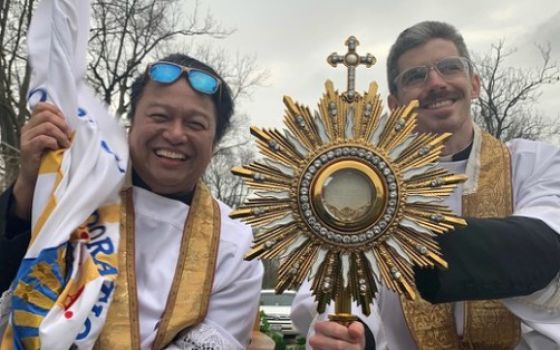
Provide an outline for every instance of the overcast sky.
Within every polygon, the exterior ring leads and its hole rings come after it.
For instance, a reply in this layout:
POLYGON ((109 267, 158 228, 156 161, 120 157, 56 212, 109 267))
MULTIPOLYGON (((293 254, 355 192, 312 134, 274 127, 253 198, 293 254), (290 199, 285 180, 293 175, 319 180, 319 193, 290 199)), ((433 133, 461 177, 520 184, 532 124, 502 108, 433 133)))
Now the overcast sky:
MULTIPOLYGON (((377 81, 384 102, 387 94, 385 72, 386 57, 390 46, 401 31, 407 27, 423 20, 443 20, 455 25, 463 35, 471 52, 488 53, 491 44, 504 39, 508 48, 518 48, 517 53, 508 60, 509 64, 517 66, 534 66, 540 63, 538 51, 533 44, 550 42, 554 59, 560 61, 560 0, 507 1, 503 0, 472 0, 463 2, 428 0, 422 1, 400 0, 387 1, 375 0, 334 1, 328 0, 290 0, 274 1, 252 0, 200 0, 202 8, 211 12, 215 18, 225 26, 237 30, 231 36, 215 43, 231 52, 256 56, 260 66, 268 69, 270 73, 267 86, 256 88, 251 101, 241 101, 239 111, 246 113, 254 124, 261 126, 281 126, 284 110, 282 98, 285 94, 315 109, 319 98, 323 92, 325 79, 333 80, 337 89, 345 90, 345 69, 330 67, 325 60, 331 52, 346 53, 344 42, 349 35, 355 35, 360 42, 358 54, 370 53, 377 57, 378 63, 370 68, 358 68, 356 90, 363 92, 371 80, 377 81)), ((552 117, 560 118, 560 83, 544 90, 541 99, 541 109, 552 117)))

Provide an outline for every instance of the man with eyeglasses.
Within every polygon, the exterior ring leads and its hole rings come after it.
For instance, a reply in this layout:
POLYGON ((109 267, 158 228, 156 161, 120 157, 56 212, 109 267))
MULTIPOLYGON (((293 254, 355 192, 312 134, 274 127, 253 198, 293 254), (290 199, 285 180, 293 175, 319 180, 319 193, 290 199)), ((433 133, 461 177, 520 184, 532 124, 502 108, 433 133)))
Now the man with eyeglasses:
POLYGON ((373 337, 378 349, 518 349, 551 350, 560 348, 560 152, 558 148, 540 142, 516 140, 503 144, 475 125, 471 113, 471 101, 479 96, 481 86, 480 79, 469 59, 469 54, 463 39, 456 29, 447 23, 427 21, 416 24, 401 33, 391 48, 387 62, 387 71, 390 93, 388 99, 389 107, 393 109, 415 99, 419 101, 417 130, 423 132, 452 132, 440 161, 445 168, 468 175, 469 180, 445 201, 449 207, 466 218, 469 225, 437 238, 449 266, 448 270, 416 268, 416 286, 423 300, 408 301, 386 288, 381 288, 376 300, 376 311, 369 318, 359 314, 359 308, 353 308, 367 327, 354 325, 352 330, 331 322, 319 322, 310 327, 314 307, 312 297, 304 286, 294 301, 292 316, 297 327, 304 332, 311 327, 314 333, 308 341, 315 349, 375 349, 373 337))
MULTIPOLYGON (((244 252, 250 247, 252 235, 249 227, 228 217, 230 208, 212 198, 201 178, 212 157, 214 148, 229 127, 234 108, 230 88, 210 66, 183 54, 174 54, 148 66, 146 72, 137 77, 131 88, 129 116, 132 122, 128 138, 131 158, 130 180, 123 190, 123 199, 129 224, 120 233, 132 238, 119 253, 119 267, 123 258, 128 268, 126 274, 121 270, 117 279, 116 299, 109 309, 108 316, 96 346, 101 349, 242 349, 247 348, 257 309, 263 270, 260 261, 243 261, 244 252)), ((30 225, 31 205, 41 157, 45 151, 69 147, 71 140, 68 126, 60 110, 50 103, 38 103, 21 133, 21 168, 15 183, 0 197, 0 294, 10 286, 30 239, 30 225)))

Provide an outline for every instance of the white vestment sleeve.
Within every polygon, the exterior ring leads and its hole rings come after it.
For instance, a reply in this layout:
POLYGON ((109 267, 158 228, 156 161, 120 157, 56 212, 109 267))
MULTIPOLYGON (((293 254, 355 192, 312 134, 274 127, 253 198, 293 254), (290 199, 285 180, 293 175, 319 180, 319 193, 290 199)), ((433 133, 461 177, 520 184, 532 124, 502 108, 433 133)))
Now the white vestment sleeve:
POLYGON ((257 260, 251 261, 244 261, 244 255, 249 250, 252 240, 252 232, 249 226, 229 218, 230 208, 220 202, 221 218, 221 233, 218 258, 210 302, 207 314, 203 324, 215 329, 232 345, 231 349, 244 349, 248 346, 252 329, 256 316, 259 303, 263 272, 263 267, 261 262, 257 260))
POLYGON ((295 296, 291 306, 290 317, 296 329, 301 336, 306 337, 310 331, 312 323, 317 314, 316 308, 316 304, 310 290, 310 281, 305 280, 300 287, 295 296))
POLYGON ((560 148, 551 145, 524 140, 515 140, 508 144, 512 154, 512 175, 514 203, 514 215, 525 216, 540 219, 560 235, 560 148))
MULTIPOLYGON (((514 215, 530 217, 540 219, 556 232, 560 234, 560 150, 556 147, 542 143, 523 140, 515 140, 508 144, 512 154, 512 166, 514 202, 514 215)), ((533 329, 524 329, 523 344, 517 349, 560 349, 560 278, 557 274, 547 287, 528 296, 512 298, 503 300, 504 304, 528 326, 533 329)))
MULTIPOLYGON (((252 233, 249 227, 228 217, 230 209, 221 204, 221 228, 213 284, 206 317, 200 324, 182 331, 167 349, 207 348, 228 350, 245 349, 248 343, 258 307, 263 269, 261 261, 243 261, 244 254, 249 249, 252 239, 252 233)), ((140 335, 143 349, 150 349, 157 334, 157 326, 165 309, 165 297, 169 294, 181 243, 183 226, 189 210, 186 204, 156 194, 141 188, 134 187, 136 239, 136 271, 140 317, 140 335)))

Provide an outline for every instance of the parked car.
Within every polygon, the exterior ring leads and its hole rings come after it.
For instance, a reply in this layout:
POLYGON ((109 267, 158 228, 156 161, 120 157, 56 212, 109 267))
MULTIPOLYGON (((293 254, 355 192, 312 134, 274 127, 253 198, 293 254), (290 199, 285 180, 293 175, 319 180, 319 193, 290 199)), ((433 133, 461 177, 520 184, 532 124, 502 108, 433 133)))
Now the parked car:
POLYGON ((286 336, 294 336, 298 334, 290 318, 291 305, 296 293, 295 291, 284 291, 283 294, 276 294, 275 290, 271 289, 261 290, 260 309, 265 314, 271 330, 282 332, 286 336))

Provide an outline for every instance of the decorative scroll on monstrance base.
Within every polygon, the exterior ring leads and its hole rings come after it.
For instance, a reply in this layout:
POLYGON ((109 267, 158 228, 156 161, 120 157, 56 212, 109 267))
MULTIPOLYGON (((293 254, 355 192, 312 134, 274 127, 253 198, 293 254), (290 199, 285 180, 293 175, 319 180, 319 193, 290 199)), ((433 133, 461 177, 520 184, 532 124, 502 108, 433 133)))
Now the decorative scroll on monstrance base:
POLYGON ((417 101, 393 110, 390 115, 382 114, 382 106, 375 81, 371 83, 367 92, 362 95, 354 91, 355 67, 361 64, 372 65, 376 59, 370 55, 361 58, 355 51, 358 41, 351 36, 346 43, 350 50, 344 57, 333 53, 327 60, 331 64, 343 63, 348 69, 348 85, 346 93, 338 94, 330 80, 325 83, 326 92, 320 100, 317 113, 295 102, 289 97, 284 97, 286 130, 251 128, 251 134, 256 137, 262 160, 231 170, 242 178, 254 190, 253 195, 230 215, 252 225, 256 233, 252 248, 246 255, 246 259, 282 257, 276 288, 278 294, 289 288, 297 289, 306 277, 312 280, 311 288, 318 304, 318 312, 324 312, 330 301, 335 301, 335 313, 330 319, 346 324, 353 320, 350 307, 352 299, 357 301, 365 315, 370 315, 370 306, 380 283, 413 300, 416 294, 413 272, 413 265, 423 267, 446 266, 434 237, 467 223, 441 204, 442 197, 450 195, 457 184, 466 180, 466 176, 453 174, 437 165, 445 141, 451 134, 415 134, 417 101))

